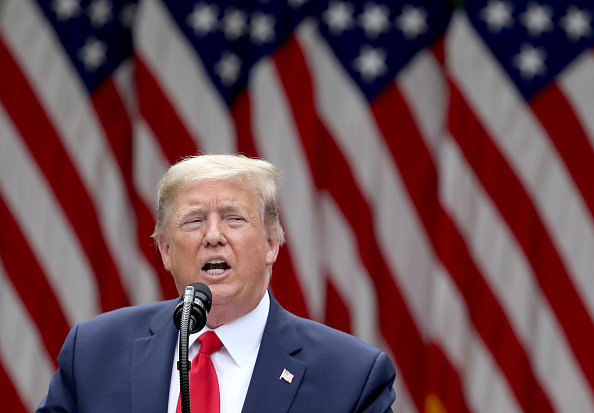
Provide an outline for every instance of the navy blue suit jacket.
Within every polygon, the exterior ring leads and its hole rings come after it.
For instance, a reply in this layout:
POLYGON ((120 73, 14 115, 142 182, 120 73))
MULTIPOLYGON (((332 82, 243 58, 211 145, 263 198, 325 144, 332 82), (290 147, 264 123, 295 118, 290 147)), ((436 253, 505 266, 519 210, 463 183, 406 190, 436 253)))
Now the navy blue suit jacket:
MULTIPOLYGON (((70 332, 58 358, 59 368, 51 381, 48 393, 38 408, 39 413, 53 412, 86 413, 144 413, 153 412, 166 413, 174 353, 178 332, 172 320, 173 311, 178 300, 162 302, 125 308, 100 315, 90 320, 77 324, 70 332)), ((300 318, 286 311, 271 297, 271 305, 259 352, 243 408, 242 413, 312 412, 391 412, 391 405, 394 399, 393 382, 395 375, 394 367, 387 354, 356 338, 312 321, 300 318), (295 375, 291 383, 279 379, 284 369, 295 375)))

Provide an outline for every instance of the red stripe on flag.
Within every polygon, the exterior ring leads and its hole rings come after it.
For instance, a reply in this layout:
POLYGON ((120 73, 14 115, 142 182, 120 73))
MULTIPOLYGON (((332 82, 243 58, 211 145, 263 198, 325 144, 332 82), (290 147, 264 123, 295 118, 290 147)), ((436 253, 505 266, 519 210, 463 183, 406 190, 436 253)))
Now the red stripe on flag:
POLYGON ((137 193, 134 200, 136 213, 138 220, 138 228, 137 228, 140 246, 143 253, 156 272, 164 299, 172 299, 179 296, 174 284, 171 273, 165 270, 159 251, 151 236, 154 231, 154 223, 153 216, 147 206, 141 200, 137 193))
POLYGON ((516 176, 454 84, 450 84, 451 90, 451 99, 449 125, 452 134, 459 144, 466 158, 473 169, 517 239, 528 259, 543 292, 560 322, 563 329, 581 367, 590 384, 594 389, 594 356, 590 345, 594 342, 594 327, 559 255, 529 196, 516 176))
POLYGON ((278 301, 282 303, 283 307, 289 311, 301 317, 309 318, 310 316, 304 297, 301 286, 294 272, 291 256, 286 246, 281 248, 273 267, 273 274, 270 283, 271 289, 278 301))
POLYGON ((105 311, 129 305, 120 280, 120 276, 103 238, 95 207, 74 166, 62 144, 58 135, 30 86, 2 40, 0 40, 0 76, 11 81, 0 82, 0 99, 45 176, 71 223, 94 271, 99 289, 102 308, 105 311))
POLYGON ((258 154, 253 137, 251 127, 251 109, 249 95, 246 88, 239 93, 232 106, 231 113, 236 127, 237 141, 237 152, 250 157, 257 157, 258 154))
POLYGON ((60 304, 47 280, 47 276, 31 250, 17 223, 14 219, 3 198, 0 196, 0 253, 0 257, 8 275, 34 323, 39 331, 42 340, 53 363, 57 368, 57 357, 69 330, 69 325, 62 311, 60 304))
POLYGON ((334 286, 330 277, 326 276, 326 307, 324 324, 347 333, 352 334, 351 320, 349 311, 341 297, 341 296, 334 286))
POLYGON ((140 57, 135 56, 135 74, 138 97, 138 101, 140 113, 152 130, 156 138, 159 142, 162 150, 169 163, 173 164, 185 157, 195 155, 199 149, 177 114, 169 100, 159 86, 157 82, 148 68, 140 57))
POLYGON ((521 405, 526 408, 538 406, 538 412, 552 412, 552 407, 533 374, 528 356, 524 351, 502 309, 477 268, 470 254, 463 238, 438 200, 437 183, 437 172, 435 166, 403 98, 395 85, 391 84, 375 100, 372 106, 374 114, 417 210, 436 252, 458 287, 468 306, 468 313, 477 331, 482 338, 506 376, 521 405), (398 119, 397 125, 393 119, 398 119))
POLYGON ((92 96, 92 101, 96 112, 99 118, 118 164, 135 214, 139 246, 143 254, 156 271, 164 298, 174 298, 178 295, 174 284, 171 279, 171 274, 164 269, 161 259, 152 241, 151 235, 154 229, 155 222, 149 209, 143 201, 134 187, 132 175, 132 126, 123 102, 112 79, 107 79, 95 91, 92 96))
POLYGON ((7 374, 0 359, 0 386, 2 397, 0 397, 0 411, 8 413, 27 413, 28 411, 13 385, 12 381, 7 374))

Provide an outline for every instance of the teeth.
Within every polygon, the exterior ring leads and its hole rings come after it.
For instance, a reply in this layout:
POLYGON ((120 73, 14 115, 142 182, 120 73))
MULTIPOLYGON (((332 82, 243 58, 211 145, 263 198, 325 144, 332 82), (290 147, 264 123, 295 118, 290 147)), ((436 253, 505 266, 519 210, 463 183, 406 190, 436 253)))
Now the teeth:
POLYGON ((224 259, 212 259, 207 262, 203 268, 208 274, 215 275, 222 274, 225 270, 229 268, 229 267, 224 259))

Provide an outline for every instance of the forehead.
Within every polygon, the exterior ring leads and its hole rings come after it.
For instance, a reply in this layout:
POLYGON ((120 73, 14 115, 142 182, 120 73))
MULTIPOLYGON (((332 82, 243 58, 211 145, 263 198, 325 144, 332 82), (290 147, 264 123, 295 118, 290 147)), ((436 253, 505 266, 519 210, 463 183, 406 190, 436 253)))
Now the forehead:
POLYGON ((219 209, 242 208, 250 210, 258 208, 259 204, 259 197, 249 183, 244 180, 206 180, 200 182, 187 185, 179 189, 174 198, 173 204, 175 209, 179 211, 189 207, 198 207, 206 209, 215 208, 219 209))

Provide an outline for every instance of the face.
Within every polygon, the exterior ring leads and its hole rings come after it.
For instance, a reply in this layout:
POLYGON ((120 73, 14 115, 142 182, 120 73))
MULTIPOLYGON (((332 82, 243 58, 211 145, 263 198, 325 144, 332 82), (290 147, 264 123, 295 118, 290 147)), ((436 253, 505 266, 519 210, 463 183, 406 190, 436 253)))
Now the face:
POLYGON ((275 262, 279 247, 279 239, 268 239, 263 223, 259 197, 243 183, 230 181, 204 181, 179 192, 174 198, 166 234, 160 237, 158 243, 165 268, 173 274, 177 290, 181 296, 187 285, 193 282, 202 282, 209 286, 213 295, 213 305, 208 317, 208 326, 214 328, 245 315, 256 307, 266 291, 269 281, 269 273, 267 267, 275 262))

